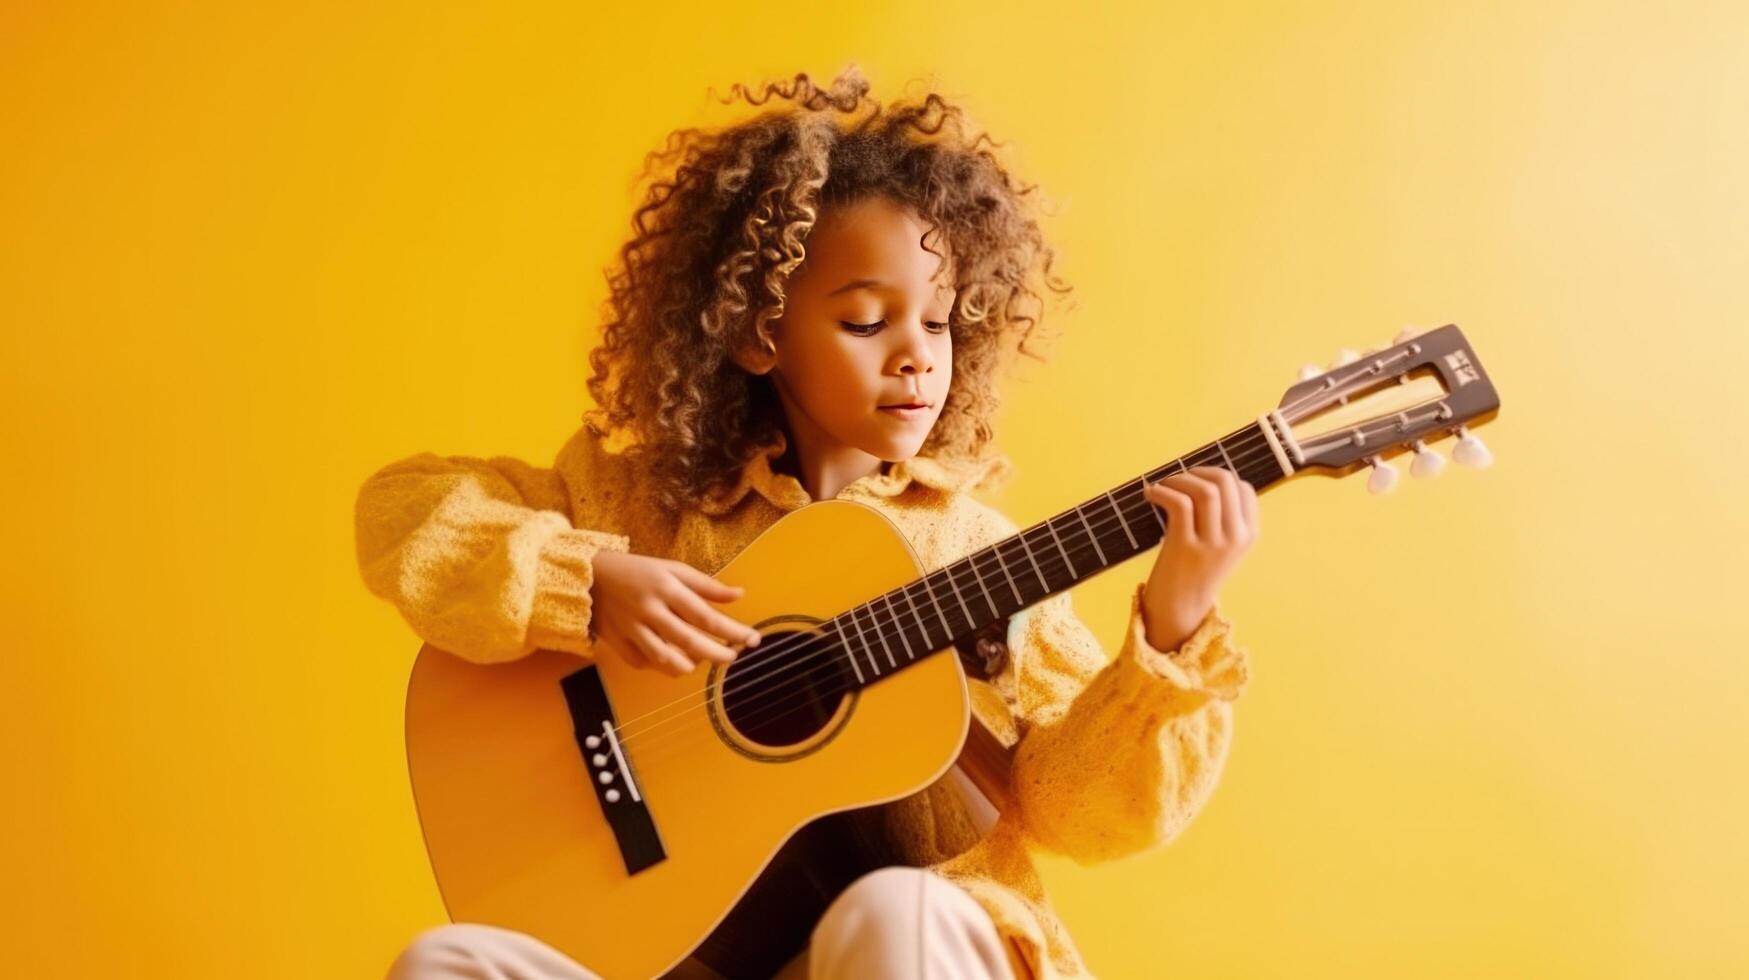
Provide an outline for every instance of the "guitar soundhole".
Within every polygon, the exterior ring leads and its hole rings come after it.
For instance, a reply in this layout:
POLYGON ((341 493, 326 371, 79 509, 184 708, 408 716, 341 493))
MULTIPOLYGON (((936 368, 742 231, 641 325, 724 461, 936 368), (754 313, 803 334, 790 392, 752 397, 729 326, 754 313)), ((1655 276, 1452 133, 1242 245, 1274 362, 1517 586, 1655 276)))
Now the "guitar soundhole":
POLYGON ((768 747, 794 746, 815 737, 838 717, 843 703, 857 688, 844 658, 823 650, 823 644, 793 632, 773 632, 764 634, 759 647, 742 653, 719 679, 723 710, 730 725, 746 739, 768 747))

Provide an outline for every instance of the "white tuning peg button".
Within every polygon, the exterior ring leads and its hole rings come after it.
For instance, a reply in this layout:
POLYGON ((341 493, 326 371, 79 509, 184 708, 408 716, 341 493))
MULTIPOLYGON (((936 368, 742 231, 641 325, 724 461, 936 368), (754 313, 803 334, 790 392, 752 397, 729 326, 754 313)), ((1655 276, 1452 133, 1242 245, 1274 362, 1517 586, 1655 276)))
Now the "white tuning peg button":
POLYGON ((1419 327, 1415 325, 1406 325, 1395 337, 1392 342, 1392 345, 1401 344, 1419 335, 1421 331, 1419 327))
POLYGON ((1414 444, 1415 454, 1410 466, 1411 476, 1422 479, 1430 479, 1436 477, 1443 469, 1446 460, 1437 452, 1427 448, 1422 440, 1416 440, 1414 444))
POLYGON ((1374 456, 1366 458, 1367 463, 1372 467, 1373 471, 1368 480, 1367 486, 1369 491, 1375 494, 1384 494, 1389 492, 1395 487, 1398 477, 1398 472, 1393 465, 1374 456))
POLYGON ((1316 377, 1324 372, 1323 369, 1313 364, 1306 364, 1299 369, 1298 376, 1298 380, 1303 381, 1316 377))
POLYGON ((1360 355, 1356 352, 1350 349, 1343 349, 1338 352, 1334 361, 1331 366, 1338 367, 1351 363, 1359 359, 1360 355))
POLYGON ((1460 426, 1457 430, 1460 437, 1452 452, 1453 459, 1459 464, 1478 469, 1484 468, 1490 465, 1492 461, 1491 451, 1478 437, 1468 432, 1464 427, 1460 426))

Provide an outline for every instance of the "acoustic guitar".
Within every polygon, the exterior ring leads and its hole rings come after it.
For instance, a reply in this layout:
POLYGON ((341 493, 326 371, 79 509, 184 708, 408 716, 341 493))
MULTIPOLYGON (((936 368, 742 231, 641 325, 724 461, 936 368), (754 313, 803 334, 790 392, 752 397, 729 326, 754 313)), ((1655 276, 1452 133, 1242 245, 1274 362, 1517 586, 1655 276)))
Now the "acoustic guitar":
MULTIPOLYGON (((780 518, 714 575, 746 592, 723 611, 762 632, 762 643, 728 665, 712 664, 677 678, 610 658, 594 661, 547 649, 504 664, 477 665, 426 644, 412 669, 405 711, 409 770, 419 818, 441 895, 453 920, 496 924, 535 935, 609 979, 657 977, 698 951, 754 947, 759 966, 716 960, 712 965, 726 975, 757 975, 794 950, 796 939, 747 922, 744 899, 794 890, 770 881, 781 848, 810 840, 820 855, 841 854, 861 841, 878 864, 879 836, 857 821, 831 821, 919 792, 957 762, 993 801, 1006 802, 1003 751, 971 716, 964 662, 968 641, 1011 615, 1160 544, 1168 517, 1142 496, 1145 484, 1198 464, 1224 466, 1261 491, 1304 473, 1345 475, 1370 466, 1373 491, 1389 491, 1397 473, 1386 459, 1414 450, 1413 474, 1431 477, 1444 462, 1426 443, 1456 434, 1455 460, 1483 467, 1490 453, 1469 429, 1494 419, 1500 402, 1477 356, 1454 324, 1361 354, 1345 351, 1328 371, 1309 366, 1273 408, 1196 450, 926 575, 900 530, 874 509, 849 501, 817 501, 780 518)), ((823 903, 860 869, 844 866, 811 881, 823 903)))

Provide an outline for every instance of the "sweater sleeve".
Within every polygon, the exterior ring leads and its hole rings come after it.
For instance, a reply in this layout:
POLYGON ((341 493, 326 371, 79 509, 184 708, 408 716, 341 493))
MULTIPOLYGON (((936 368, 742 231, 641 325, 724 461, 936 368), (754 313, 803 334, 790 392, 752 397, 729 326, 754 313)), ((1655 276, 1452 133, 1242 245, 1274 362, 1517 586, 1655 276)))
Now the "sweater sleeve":
POLYGON ((629 539, 620 533, 573 526, 573 489, 591 479, 587 453, 562 451, 554 468, 540 468, 510 457, 481 458, 420 453, 385 466, 366 479, 354 502, 357 561, 368 590, 393 604, 421 639, 475 663, 503 663, 542 648, 589 654, 593 558, 599 550, 628 551, 629 539))
MULTIPOLYGON (((1041 722, 1024 731, 1015 755, 1013 782, 1024 822, 1034 840, 1083 864, 1100 863, 1162 846, 1177 836, 1203 807, 1219 779, 1231 741, 1234 702, 1248 678, 1248 652, 1231 643, 1231 623, 1214 607, 1180 647, 1165 652, 1148 645, 1140 605, 1145 585, 1132 592, 1128 626, 1118 656, 1096 672, 1064 708, 1041 710, 1041 722)), ((1028 625, 1018 658, 1021 671, 1049 675, 1049 687, 1072 687, 1086 660, 1103 655, 1097 641, 1069 610, 1062 594, 1036 608, 1044 622, 1028 625)))
POLYGON ((1210 797, 1219 778, 1231 741, 1234 702, 1248 681, 1249 653, 1232 642, 1232 625, 1215 606, 1178 648, 1164 652, 1148 644, 1141 606, 1145 585, 1139 583, 1132 594, 1127 626, 1118 655, 1109 661, 1099 640, 1073 612, 1069 593, 1059 593, 1019 613, 1009 624, 1009 661, 996 681, 1014 709, 1018 735, 1011 780, 1020 815, 1031 839, 1086 866, 1161 847, 1180 833, 1210 797))

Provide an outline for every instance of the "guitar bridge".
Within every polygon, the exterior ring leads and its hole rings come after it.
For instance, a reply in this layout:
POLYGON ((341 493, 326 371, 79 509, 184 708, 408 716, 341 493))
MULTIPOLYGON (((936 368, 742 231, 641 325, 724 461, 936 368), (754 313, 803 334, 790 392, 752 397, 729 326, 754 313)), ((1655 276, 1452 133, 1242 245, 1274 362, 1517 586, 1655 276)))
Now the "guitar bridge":
POLYGON ((628 874, 635 874, 664 860, 667 855, 639 787, 637 777, 621 747, 612 710, 596 667, 588 666, 562 678, 561 685, 573 722, 574 735, 598 802, 613 833, 628 874))

